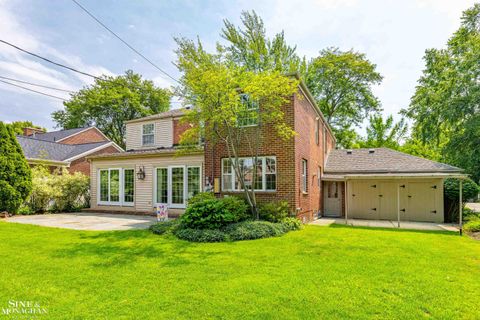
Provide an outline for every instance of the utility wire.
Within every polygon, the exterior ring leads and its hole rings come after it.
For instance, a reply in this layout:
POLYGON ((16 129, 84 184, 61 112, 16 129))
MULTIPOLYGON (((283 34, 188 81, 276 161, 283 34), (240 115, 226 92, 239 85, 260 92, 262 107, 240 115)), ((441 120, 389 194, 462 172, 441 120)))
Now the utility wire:
POLYGON ((21 48, 11 43, 4 40, 0 39, 0 42, 10 46, 18 50, 45 61, 63 68, 65 68, 77 73, 85 75, 91 77, 95 79, 100 79, 100 78, 93 75, 76 69, 51 60, 29 51, 21 48))
POLYGON ((141 57, 151 65, 157 69, 165 75, 174 81, 180 84, 180 82, 165 71, 158 66, 128 43, 124 40, 107 26, 91 13, 77 1, 75 0, 71 0, 79 7, 105 29, 107 30, 118 39, 134 52, 141 57))
POLYGON ((21 80, 11 78, 2 76, 0 76, 1 79, 3 79, 16 82, 30 85, 49 89, 54 90, 60 91, 68 93, 74 93, 74 91, 63 89, 57 88, 39 84, 37 84, 21 80))
POLYGON ((66 99, 56 96, 45 93, 38 91, 25 87, 13 83, 7 82, 9 81, 0 80, 0 82, 7 84, 33 92, 39 94, 53 98, 58 99, 63 101, 67 100, 66 99))

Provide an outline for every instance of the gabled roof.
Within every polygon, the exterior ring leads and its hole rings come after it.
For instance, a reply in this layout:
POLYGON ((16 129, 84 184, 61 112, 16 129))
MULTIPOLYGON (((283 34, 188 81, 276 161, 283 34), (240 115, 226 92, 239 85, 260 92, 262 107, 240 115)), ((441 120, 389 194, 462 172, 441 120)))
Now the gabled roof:
POLYGON ((144 117, 131 120, 127 121, 124 122, 127 123, 131 123, 147 121, 152 120, 168 118, 173 117, 180 117, 184 115, 185 110, 187 110, 186 108, 183 108, 179 109, 174 109, 164 112, 144 117))
POLYGON ((342 149, 332 150, 328 156, 324 171, 326 174, 337 173, 347 174, 390 173, 452 173, 464 171, 462 169, 449 165, 406 154, 401 152, 386 148, 376 148, 372 149, 356 149, 348 150, 342 149))
POLYGON ((94 150, 100 147, 114 144, 110 141, 105 141, 93 143, 70 145, 47 141, 35 138, 22 136, 17 136, 17 140, 22 148, 25 156, 28 159, 40 159, 48 161, 69 161, 77 156, 94 150))
POLYGON ((85 128, 79 128, 63 130, 49 132, 43 133, 39 133, 35 134, 34 138, 38 140, 48 141, 53 142, 57 142, 60 140, 76 134, 86 130, 87 129, 91 128, 93 127, 89 127, 85 128))

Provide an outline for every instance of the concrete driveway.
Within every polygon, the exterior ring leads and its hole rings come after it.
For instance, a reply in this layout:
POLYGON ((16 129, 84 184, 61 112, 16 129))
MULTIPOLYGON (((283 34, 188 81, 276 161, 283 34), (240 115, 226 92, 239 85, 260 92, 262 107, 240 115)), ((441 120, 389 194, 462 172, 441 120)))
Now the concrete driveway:
POLYGON ((147 228, 156 221, 156 218, 151 216, 144 216, 119 214, 95 213, 80 212, 76 213, 50 214, 39 215, 17 216, 7 218, 6 221, 16 223, 30 224, 50 227, 54 227, 81 230, 120 230, 143 229, 147 228))

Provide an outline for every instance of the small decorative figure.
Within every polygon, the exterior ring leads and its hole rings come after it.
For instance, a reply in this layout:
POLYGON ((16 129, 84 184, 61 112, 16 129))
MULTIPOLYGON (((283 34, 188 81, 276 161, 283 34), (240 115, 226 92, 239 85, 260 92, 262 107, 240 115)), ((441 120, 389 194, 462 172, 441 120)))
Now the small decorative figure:
POLYGON ((156 208, 157 221, 168 221, 168 206, 165 204, 158 204, 156 208))

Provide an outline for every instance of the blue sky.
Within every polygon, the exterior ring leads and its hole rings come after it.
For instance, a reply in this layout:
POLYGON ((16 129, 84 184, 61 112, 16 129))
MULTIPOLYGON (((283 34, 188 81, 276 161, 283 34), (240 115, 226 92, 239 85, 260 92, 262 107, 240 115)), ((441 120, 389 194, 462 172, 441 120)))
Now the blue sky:
MULTIPOLYGON (((397 111, 407 106, 423 67, 422 59, 425 49, 443 47, 450 36, 459 26, 461 12, 474 4, 472 0, 406 0, 402 1, 374 0, 324 0, 282 1, 278 0, 258 1, 237 0, 227 1, 175 1, 77 0, 132 45, 173 76, 178 77, 178 72, 172 63, 175 59, 175 49, 174 36, 194 37, 199 36, 207 48, 213 49, 216 42, 221 40, 219 34, 225 18, 238 24, 241 10, 255 10, 264 20, 268 35, 272 35, 284 29, 288 43, 297 46, 298 54, 312 58, 323 48, 334 46, 344 50, 352 49, 365 53, 385 79, 375 90, 382 103, 385 115, 393 114, 398 118, 397 111)), ((71 0, 48 0, 0 0, 0 38, 41 55, 93 74, 120 74, 130 68, 163 87, 173 85, 171 81, 131 51, 78 8, 71 0)), ((76 90, 91 83, 92 79, 62 69, 28 56, 0 43, 0 75, 13 78, 71 90, 76 90)), ((30 120, 51 130, 56 126, 49 115, 63 106, 61 101, 35 94, 0 83, 0 121, 30 120)), ((64 93, 41 88, 41 91, 63 97, 69 97, 64 93)))

